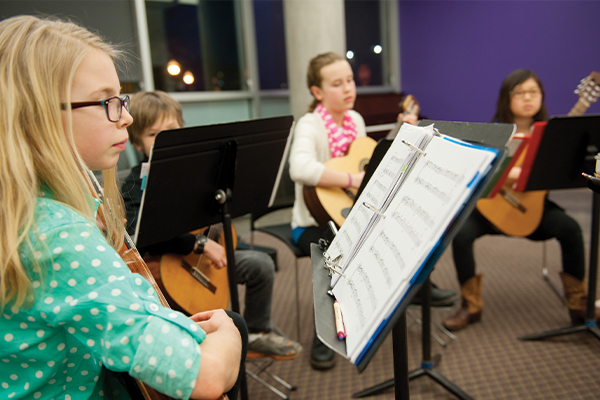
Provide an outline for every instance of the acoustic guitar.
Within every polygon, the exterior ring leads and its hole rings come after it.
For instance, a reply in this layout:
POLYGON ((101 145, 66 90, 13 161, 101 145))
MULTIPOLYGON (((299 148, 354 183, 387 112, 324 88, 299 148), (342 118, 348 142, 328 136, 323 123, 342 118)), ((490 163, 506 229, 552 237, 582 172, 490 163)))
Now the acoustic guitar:
MULTIPOLYGON (((348 210, 353 206, 354 200, 357 190, 354 188, 347 189, 338 187, 316 187, 304 186, 303 191, 304 199, 308 209, 319 225, 324 230, 329 220, 333 220, 339 228, 346 218, 344 210, 348 210)), ((354 140, 350 146, 347 155, 340 157, 331 158, 323 164, 327 167, 339 171, 355 174, 364 171, 374 150, 377 143, 375 140, 369 137, 361 137, 354 140)))
MULTIPOLYGON (((150 263, 149 266, 158 284, 173 307, 191 315, 205 311, 217 309, 227 309, 229 298, 229 291, 227 267, 217 269, 206 255, 192 253, 184 256, 176 254, 166 254, 161 257, 159 263, 150 263)), ((191 232, 193 234, 201 233, 225 247, 225 240, 222 223, 218 223, 209 227, 191 232)), ((237 246, 235 229, 232 224, 233 249, 237 246)))
MULTIPOLYGON (((503 233, 510 236, 521 237, 529 236, 539 226, 543 213, 545 197, 548 191, 535 191, 519 192, 515 191, 508 185, 503 185, 502 189, 493 197, 478 200, 476 207, 479 212, 503 233)), ((600 94, 600 73, 594 72, 582 80, 575 91, 579 96, 578 101, 567 115, 573 116, 582 115, 597 99, 600 94)), ((516 161, 515 166, 520 166, 525 156, 526 149, 516 161)))
MULTIPOLYGON (((317 187, 303 186, 303 197, 310 212, 317 222, 320 228, 324 230, 331 219, 339 228, 345 220, 348 213, 354 203, 357 190, 352 188, 348 189, 336 187, 317 187)), ((347 155, 330 159, 323 164, 327 167, 339 171, 354 174, 364 171, 377 144, 375 140, 369 137, 362 137, 354 140, 350 146, 347 155)), ((407 95, 399 104, 401 111, 398 117, 399 122, 404 117, 411 114, 418 115, 420 108, 419 103, 413 95, 407 95)), ((394 129, 399 129, 398 123, 394 129)))
MULTIPOLYGON (((119 254, 131 272, 140 274, 153 286, 161 303, 165 307, 170 308, 168 302, 154 279, 152 274, 137 250, 132 240, 126 231, 124 233, 124 242, 119 252, 119 254)), ((132 398, 139 398, 140 394, 146 400, 171 400, 172 398, 159 392, 150 386, 139 380, 135 380, 125 373, 120 374, 123 379, 127 390, 132 396, 132 398)), ((93 195, 97 198, 102 199, 102 190, 92 171, 87 170, 85 175, 93 195)), ((103 224, 105 220, 105 213, 104 206, 108 204, 104 200, 98 209, 98 217, 103 224)), ((228 396, 224 393, 218 400, 229 400, 228 396)), ((109 214, 111 209, 108 209, 109 214)))

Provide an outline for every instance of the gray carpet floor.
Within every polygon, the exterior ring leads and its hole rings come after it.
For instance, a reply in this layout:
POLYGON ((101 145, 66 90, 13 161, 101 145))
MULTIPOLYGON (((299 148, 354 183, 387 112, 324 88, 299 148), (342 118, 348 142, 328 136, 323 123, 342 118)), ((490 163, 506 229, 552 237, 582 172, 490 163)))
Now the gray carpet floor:
MULTIPOLYGON (((478 272, 483 273, 483 290, 484 308, 482 321, 456 333, 454 340, 433 325, 432 330, 445 345, 433 338, 431 342, 432 354, 439 354, 441 358, 436 370, 472 397, 478 399, 600 399, 600 340, 590 333, 584 332, 541 341, 519 341, 520 336, 568 326, 569 320, 567 311, 561 300, 542 275, 544 253, 550 278, 559 284, 560 248, 554 239, 545 244, 524 239, 487 235, 476 242, 475 249, 478 272)), ((298 264, 300 296, 300 341, 306 350, 295 360, 274 362, 268 370, 296 387, 296 391, 288 391, 265 374, 259 374, 293 399, 350 399, 354 393, 393 377, 392 339, 388 336, 362 374, 344 357, 336 355, 336 368, 321 372, 310 369, 309 355, 314 326, 310 260, 302 257, 298 264)), ((256 231, 254 243, 277 248, 279 270, 276 277, 272 316, 274 323, 292 338, 297 339, 295 287, 295 259, 287 247, 272 237, 256 231)), ((589 252, 591 191, 584 189, 551 192, 551 197, 579 222, 584 232, 586 251, 589 252)), ((408 354, 409 370, 419 368, 422 361, 421 326, 413 321, 421 316, 418 308, 408 310, 408 354)), ((429 377, 424 376, 409 382, 410 399, 451 399, 455 397, 429 377)), ((432 281, 441 287, 459 291, 451 255, 448 248, 438 262, 432 275, 432 281)), ((248 379, 249 399, 280 399, 277 395, 253 379, 248 379)), ((446 308, 432 310, 432 319, 441 321, 454 310, 446 308)), ((249 241, 250 233, 244 232, 243 221, 235 221, 243 241, 249 241)), ((395 393, 392 388, 371 399, 394 399, 395 393)), ((240 298, 243 304, 244 288, 240 285, 240 298)), ((258 365, 248 362, 248 369, 256 369, 258 365)))

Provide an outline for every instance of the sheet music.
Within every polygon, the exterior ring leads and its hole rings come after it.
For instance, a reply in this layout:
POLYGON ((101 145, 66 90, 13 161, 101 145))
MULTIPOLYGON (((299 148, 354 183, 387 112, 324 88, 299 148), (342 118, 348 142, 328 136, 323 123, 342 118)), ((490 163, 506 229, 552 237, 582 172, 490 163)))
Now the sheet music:
MULTIPOLYGON (((496 153, 487 149, 471 146, 447 137, 433 137, 425 149, 426 155, 419 155, 414 166, 385 209, 386 218, 378 217, 376 223, 369 227, 370 232, 354 258, 344 271, 346 276, 336 283, 333 291, 342 308, 347 335, 346 342, 347 354, 354 363, 375 332, 391 313, 410 287, 412 279, 434 249, 449 224, 484 174, 492 161, 496 157, 496 153)), ((426 129, 405 124, 374 175, 381 179, 387 175, 379 171, 396 164, 384 163, 385 159, 407 159, 406 147, 399 140, 409 140, 405 135, 405 125, 410 131, 426 129)), ((359 200, 372 197, 380 201, 389 190, 382 190, 375 182, 369 182, 359 200)), ((348 230, 358 230, 359 225, 350 220, 348 230)), ((363 218, 362 206, 355 213, 359 218, 363 218)))
MULTIPOLYGON (((355 245, 364 241, 371 229, 380 217, 362 204, 366 202, 382 212, 387 204, 394 188, 398 186, 406 177, 412 162, 416 161, 416 155, 414 150, 398 141, 398 145, 395 140, 381 161, 377 169, 377 173, 373 174, 359 198, 346 219, 349 223, 344 223, 336 235, 327 251, 327 257, 333 259, 342 254, 340 265, 345 268, 359 249, 355 245)), ((402 138, 412 143, 422 144, 433 136, 433 126, 423 128, 405 124, 402 129, 403 134, 402 138)), ((340 276, 336 275, 332 283, 340 276)))

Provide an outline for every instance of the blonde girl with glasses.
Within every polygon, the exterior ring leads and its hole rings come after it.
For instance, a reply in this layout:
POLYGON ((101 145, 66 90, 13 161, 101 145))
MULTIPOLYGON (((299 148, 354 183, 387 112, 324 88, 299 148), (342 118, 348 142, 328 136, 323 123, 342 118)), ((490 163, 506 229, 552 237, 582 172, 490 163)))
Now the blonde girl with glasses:
POLYGON ((0 21, 0 257, 0 398, 106 398, 130 398, 118 377, 107 371, 124 372, 163 393, 176 398, 216 398, 233 386, 237 378, 241 356, 240 334, 230 318, 223 312, 204 313, 190 318, 161 306, 155 291, 140 275, 131 273, 117 251, 122 246, 124 206, 115 182, 116 162, 128 139, 127 128, 133 121, 127 110, 127 98, 120 97, 120 83, 113 63, 122 57, 120 52, 97 36, 71 22, 21 16, 0 21), (95 218, 99 203, 92 196, 83 172, 89 169, 103 171, 104 201, 111 209, 99 228, 95 218), (78 107, 71 106, 83 102, 96 103, 78 107))
MULTIPOLYGON (((560 242, 563 268, 561 275, 571 323, 582 323, 585 317, 587 296, 584 284, 585 264, 583 239, 581 229, 577 222, 561 208, 546 197, 544 201, 542 219, 536 230, 526 238, 531 240, 540 241, 556 238, 560 242)), ((461 306, 456 313, 444 321, 444 325, 451 330, 463 329, 468 325, 481 320, 483 304, 482 293, 482 274, 476 274, 473 246, 476 239, 487 234, 503 234, 478 211, 474 210, 456 236, 452 243, 454 264, 461 287, 462 301, 461 306)), ((510 123, 516 124, 516 132, 528 134, 534 122, 548 120, 548 115, 545 105, 545 93, 539 77, 531 70, 519 69, 508 75, 502 83, 497 103, 497 110, 491 122, 510 123)), ((508 184, 517 180, 521 168, 517 166, 511 170, 507 179, 508 184)), ((600 313, 596 309, 596 318, 600 318, 600 313)))

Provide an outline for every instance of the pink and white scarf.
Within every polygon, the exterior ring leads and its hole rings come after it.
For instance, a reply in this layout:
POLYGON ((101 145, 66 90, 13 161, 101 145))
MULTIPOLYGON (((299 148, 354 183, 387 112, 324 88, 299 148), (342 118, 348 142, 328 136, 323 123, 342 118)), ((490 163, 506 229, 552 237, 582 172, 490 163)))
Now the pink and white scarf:
POLYGON ((328 110, 320 103, 315 107, 315 112, 320 116, 324 123, 327 132, 329 145, 332 157, 340 157, 345 155, 348 148, 357 135, 356 125, 355 124, 350 116, 348 111, 345 111, 341 130, 336 124, 328 110))

